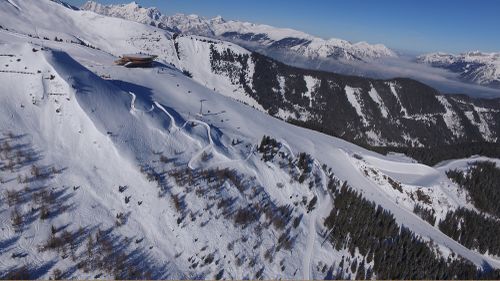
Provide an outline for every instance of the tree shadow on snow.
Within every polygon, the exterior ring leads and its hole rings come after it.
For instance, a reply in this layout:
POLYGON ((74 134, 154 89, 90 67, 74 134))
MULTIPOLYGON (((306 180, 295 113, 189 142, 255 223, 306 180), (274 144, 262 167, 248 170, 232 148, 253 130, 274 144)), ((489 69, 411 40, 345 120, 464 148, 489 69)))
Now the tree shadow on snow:
POLYGON ((56 264, 56 260, 52 260, 38 266, 31 265, 27 265, 12 267, 0 273, 0 279, 5 280, 32 280, 41 278, 49 272, 52 267, 56 264))

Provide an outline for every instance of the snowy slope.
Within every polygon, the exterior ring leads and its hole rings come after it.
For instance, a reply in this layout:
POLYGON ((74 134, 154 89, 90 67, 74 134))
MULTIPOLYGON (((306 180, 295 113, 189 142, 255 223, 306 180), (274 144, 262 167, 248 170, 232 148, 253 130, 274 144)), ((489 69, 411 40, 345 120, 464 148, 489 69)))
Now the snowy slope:
POLYGON ((175 36, 174 42, 179 60, 175 64, 182 69, 188 71, 196 81, 224 95, 231 97, 284 120, 299 120, 321 126, 326 131, 332 131, 348 140, 363 140, 372 145, 387 145, 406 146, 410 143, 415 146, 424 146, 467 142, 466 137, 495 142, 498 138, 498 130, 496 126, 498 115, 498 100, 477 99, 468 99, 461 96, 442 95, 432 88, 413 80, 403 79, 377 80, 358 77, 344 76, 294 68, 244 49, 232 43, 195 36, 175 36), (466 127, 476 127, 478 132, 475 137, 473 131, 464 132, 466 127), (325 101, 331 110, 326 113, 322 110, 325 101), (472 115, 480 117, 475 120, 472 115), (328 86, 324 87, 327 80, 328 86))
POLYGON ((11 32, 34 39, 39 38, 48 41, 56 41, 56 39, 77 44, 89 44, 94 47, 117 56, 128 53, 148 52, 144 42, 149 42, 151 46, 158 45, 169 46, 155 50, 167 57, 174 57, 174 49, 170 48, 171 36, 169 32, 134 22, 111 17, 105 17, 94 13, 69 9, 64 6, 54 2, 44 0, 40 5, 30 5, 30 1, 10 1, 16 3, 17 8, 5 0, 0 2, 2 15, 1 26, 11 32), (45 12, 47 8, 51 9, 51 13, 45 12))
MULTIPOLYGON (((48 221, 36 220, 22 231, 21 237, 34 237, 27 243, 15 243, 2 254, 2 271, 18 265, 18 260, 7 258, 14 253, 27 254, 22 262, 42 269, 49 262, 51 267, 68 271, 68 264, 55 253, 47 252, 37 258, 37 248, 49 237, 51 224, 74 233, 80 227, 94 231, 98 228, 105 230, 114 227, 116 214, 129 214, 126 224, 112 231, 119 240, 127 238, 141 241, 138 246, 132 245, 124 251, 140 250, 138 257, 148 263, 154 278, 192 278, 198 276, 212 278, 219 270, 211 262, 202 269, 189 268, 191 257, 204 252, 223 262, 236 263, 236 259, 224 250, 232 242, 237 252, 254 252, 255 258, 259 258, 259 252, 273 243, 275 234, 267 231, 258 237, 251 236, 214 208, 215 219, 205 212, 206 204, 217 204, 204 197, 198 197, 172 182, 159 188, 141 173, 141 167, 160 166, 156 150, 175 162, 169 165, 194 168, 203 165, 206 169, 211 166, 236 168, 239 173, 263 175, 269 168, 253 155, 251 146, 241 145, 241 150, 229 147, 230 142, 220 129, 201 120, 183 121, 176 111, 168 106, 184 96, 186 92, 169 95, 176 92, 171 83, 177 83, 196 91, 208 98, 213 94, 191 82, 177 71, 169 71, 159 74, 152 71, 130 73, 110 65, 103 69, 112 75, 116 82, 108 82, 89 72, 64 53, 42 51, 32 52, 33 45, 3 45, 1 51, 22 59, 19 63, 31 70, 42 70, 40 74, 7 73, 11 81, 2 92, 8 91, 14 95, 2 96, 2 132, 15 135, 11 143, 28 141, 44 158, 32 164, 40 167, 53 166, 64 171, 40 182, 34 180, 28 185, 36 191, 40 184, 48 184, 65 195, 56 204, 70 207, 64 211, 57 211, 48 221), (166 82, 154 86, 157 97, 149 97, 144 87, 129 79, 129 75, 137 76, 145 82, 147 77, 164 78, 166 82), (179 225, 178 216, 171 200, 179 194, 187 205, 183 211, 186 222, 179 225), (212 155, 208 164, 200 160, 203 151, 212 155), (121 194, 118 189, 121 184, 129 187, 121 194), (132 198, 130 203, 124 203, 124 197, 132 198), (56 77, 51 80, 43 80, 51 75, 56 77), (251 249, 258 242, 262 247, 251 249), (245 243, 237 239, 246 236, 245 243), (244 165, 246 160, 253 164, 244 165), (48 85, 38 85, 44 81, 48 85)), ((246 206, 250 199, 229 184, 215 199, 234 196, 238 199, 233 207, 246 206)), ((15 175, 29 173, 30 165, 1 174, 8 182, 4 189, 16 189, 15 175)), ((282 193, 263 195, 279 205, 290 194, 307 189, 290 186, 282 193)), ((226 277, 242 278, 255 271, 224 265, 226 277)), ((269 186, 277 185, 275 181, 288 178, 286 174, 268 171, 276 176, 275 180, 264 177, 256 181, 269 186)), ((12 227, 2 230, 2 242, 19 237, 12 227)), ((299 267, 299 261, 284 253, 289 270, 299 267)), ((98 273, 93 269, 88 273, 79 271, 75 274, 81 278, 90 278, 98 273)), ((265 276, 277 276, 278 269, 267 264, 265 276)), ((304 226, 297 230, 300 238, 305 235, 303 228, 314 222, 304 219, 304 226)), ((9 212, 3 212, 2 221, 9 225, 9 212)), ((29 214, 28 206, 23 206, 20 212, 29 214)), ((85 250, 81 247, 76 250, 77 257, 85 250)), ((312 197, 309 191, 300 195, 312 197)), ((275 259, 281 258, 278 252, 275 259)))
MULTIPOLYGON (((157 73, 153 70, 128 70, 113 66, 105 66, 100 70, 110 74, 113 82, 104 81, 80 66, 64 53, 40 51, 33 55, 30 45, 2 46, 2 52, 16 54, 16 58, 30 62, 28 69, 40 69, 43 75, 56 75, 45 87, 35 86, 44 77, 29 78, 33 96, 26 94, 25 84, 17 83, 17 79, 27 79, 21 74, 7 74, 11 80, 6 90, 14 95, 3 96, 3 132, 11 132, 16 136, 30 131, 26 137, 45 157, 34 165, 50 165, 63 170, 62 174, 44 182, 69 194, 63 203, 73 207, 46 222, 38 220, 24 230, 22 236, 35 237, 27 244, 15 244, 4 254, 21 253, 28 254, 25 261, 42 267, 44 262, 53 261, 53 267, 66 270, 67 264, 49 252, 34 262, 36 245, 42 245, 50 232, 50 225, 67 225, 67 231, 75 231, 80 227, 96 228, 94 217, 99 216, 99 228, 106 229, 113 226, 115 215, 120 212, 131 212, 126 225, 114 230, 114 235, 134 237, 151 246, 150 262, 160 267, 160 261, 171 261, 164 271, 155 271, 154 277, 211 276, 219 271, 214 265, 200 271, 187 268, 188 263, 176 257, 179 253, 186 258, 204 248, 220 258, 228 253, 222 251, 235 237, 246 236, 245 243, 237 241, 234 247, 247 252, 254 242, 262 243, 258 249, 266 250, 266 245, 272 245, 274 234, 266 231, 257 238, 224 219, 214 220, 199 212, 207 199, 197 197, 174 184, 168 192, 186 195, 187 213, 198 214, 203 226, 193 223, 178 224, 175 209, 168 197, 158 197, 158 189, 141 174, 139 167, 157 162, 157 150, 170 159, 180 152, 174 165, 187 165, 192 168, 201 167, 231 167, 242 173, 256 176, 255 180, 276 204, 285 204, 289 195, 312 198, 315 193, 322 198, 317 211, 303 217, 296 244, 297 251, 324 253, 303 260, 292 254, 276 253, 276 259, 285 259, 290 277, 299 269, 300 278, 320 277, 303 268, 304 263, 327 262, 338 254, 316 239, 309 240, 315 233, 313 225, 326 215, 329 198, 321 189, 310 191, 296 183, 279 192, 274 190, 277 183, 290 181, 287 173, 262 162, 247 145, 235 150, 230 144, 229 138, 237 138, 248 144, 257 143, 260 135, 271 134, 285 143, 295 151, 305 151, 314 155, 322 163, 332 165, 334 173, 395 214, 398 221, 420 234, 448 247, 479 265, 486 259, 494 266, 496 262, 463 248, 411 213, 411 206, 400 206, 386 192, 381 184, 361 174, 362 165, 353 157, 353 153, 365 155, 369 163, 386 172, 402 163, 384 160, 379 156, 342 141, 286 124, 209 91, 201 86, 194 84, 176 71, 157 73), (198 99, 207 99, 206 106, 211 112, 224 112, 214 116, 208 113, 200 120, 178 122, 198 109, 198 99), (66 94, 68 99, 51 95, 48 88, 66 94), (201 159, 201 151, 212 155, 208 162, 201 159), (128 189, 121 195, 118 190, 118 185, 128 185, 128 189), (131 195, 132 203, 124 204, 123 198, 131 195), (224 239, 212 240, 220 234, 224 239), (324 147, 333 147, 327 153, 324 147), (80 186, 72 191, 71 186, 80 186), (17 109, 21 103, 24 109, 17 109)), ((430 167, 415 169, 418 164, 407 164, 409 169, 398 175, 403 179, 427 177, 438 172, 430 167)), ((432 190, 443 188, 447 192, 443 173, 440 178, 417 182, 432 190)), ((265 264, 264 276, 271 278, 284 274, 270 264, 258 258, 257 262, 265 264)), ((248 276, 244 274, 255 271, 228 267, 224 269, 228 277, 237 278, 248 276)), ((29 166, 20 168, 14 173, 3 173, 3 179, 29 172, 29 166)), ((17 236, 12 228, 2 233, 4 241, 17 236)), ((4 268, 16 264, 3 258, 4 268)), ((246 206, 244 197, 237 201, 236 206, 246 206)), ((83 278, 92 276, 78 271, 76 276, 83 278)), ((225 193, 238 194, 227 185, 225 193)), ((15 189, 15 181, 5 187, 15 189)))
MULTIPOLYGON (((2 192, 0 246, 0 273, 26 265, 36 278, 49 279, 57 268, 64 272, 64 278, 126 278, 138 268, 147 278, 261 278, 319 279, 325 277, 317 265, 338 263, 347 250, 336 251, 324 239, 324 218, 330 213, 332 201, 326 187, 328 173, 322 166, 331 167, 335 178, 347 182, 366 197, 393 213, 398 223, 403 224, 425 239, 431 239, 447 252, 452 251, 481 267, 485 261, 496 268, 500 267, 499 259, 467 249, 412 213, 414 201, 388 188, 386 175, 401 182, 405 192, 411 193, 420 187, 432 197, 433 207, 449 210, 465 204, 455 185, 446 178, 444 170, 409 162, 404 158, 382 156, 342 140, 285 123, 213 90, 234 87, 207 71, 206 65, 197 72, 191 69, 194 78, 204 75, 207 85, 185 76, 179 69, 163 64, 149 69, 129 69, 114 65, 115 54, 138 51, 136 36, 144 32, 154 34, 157 29, 126 21, 68 9, 48 1, 11 1, 19 8, 11 8, 11 3, 1 2, 2 26, 9 28, 0 30, 0 129, 2 146, 0 172, 2 192), (314 160, 310 178, 301 183, 293 178, 298 166, 284 166, 277 161, 264 162, 256 149, 263 135, 269 135, 281 142, 280 153, 294 164, 300 152, 307 152, 314 160), (99 229, 104 233, 98 241, 105 250, 108 241, 122 258, 109 263, 112 269, 103 268, 98 262, 85 264, 89 234, 96 235, 99 229), (56 251, 43 248, 54 230, 57 237, 66 231, 74 235, 75 244, 56 251), (246 225, 239 223, 238 211, 260 207, 269 211, 246 225), (21 231, 11 226, 11 214, 17 209, 25 218, 21 231), (14 206, 7 205, 6 190, 18 190, 23 198, 14 206), (36 27, 37 32, 64 38, 63 42, 27 36, 36 27), (283 229, 274 215, 287 208, 291 210, 283 229), (290 250, 276 249, 281 237, 293 240, 290 250), (47 202, 37 202, 35 194, 44 190, 53 194, 47 202), (311 212, 302 201, 310 202, 315 195, 319 200, 311 212), (101 50, 71 42, 70 38, 84 40, 101 50), (50 10, 50 19, 34 17, 41 10, 50 10), (50 28, 45 21, 75 23, 50 28), (46 218, 40 219, 43 205, 50 210, 46 218), (377 171, 377 175, 362 172, 367 166, 377 171), (224 167, 233 170, 237 176, 229 172, 218 177, 224 167), (297 227, 288 226, 297 217, 301 218, 297 227), (91 29, 107 24, 110 31, 91 29), (114 28, 127 31, 114 34, 114 28), (203 111, 199 114, 202 99, 203 111)), ((166 55, 181 66, 193 63, 177 54, 168 33, 158 37, 166 55)), ((206 44, 196 44, 204 38, 179 37, 179 49, 207 54, 206 44)), ((107 252, 96 249, 93 254, 97 256, 107 252)), ((243 55, 247 51, 234 45, 243 55)))

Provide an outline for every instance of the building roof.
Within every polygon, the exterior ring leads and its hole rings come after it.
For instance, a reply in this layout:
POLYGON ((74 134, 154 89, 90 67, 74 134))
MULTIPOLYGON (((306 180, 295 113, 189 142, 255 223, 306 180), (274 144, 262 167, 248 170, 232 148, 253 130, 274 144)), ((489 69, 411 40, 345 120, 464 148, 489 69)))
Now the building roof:
POLYGON ((122 54, 122 58, 126 58, 136 60, 154 60, 157 56, 152 55, 138 54, 124 54, 123 56, 122 54))
POLYGON ((151 65, 156 58, 157 56, 152 55, 136 54, 125 54, 118 60, 114 62, 118 65, 122 65, 126 67, 147 67, 151 66, 151 65))

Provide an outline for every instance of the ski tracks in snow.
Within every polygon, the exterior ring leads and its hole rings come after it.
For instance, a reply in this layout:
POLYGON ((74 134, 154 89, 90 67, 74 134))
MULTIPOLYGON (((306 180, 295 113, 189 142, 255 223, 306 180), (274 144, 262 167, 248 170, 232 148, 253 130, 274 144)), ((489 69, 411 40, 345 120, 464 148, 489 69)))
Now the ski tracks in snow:
MULTIPOLYGON (((306 244, 305 255, 302 263, 303 271, 303 280, 312 280, 313 278, 311 271, 313 259, 314 249, 317 234, 316 225, 318 217, 323 211, 323 206, 327 207, 331 204, 324 205, 323 203, 326 192, 320 195, 317 190, 314 190, 314 194, 318 200, 315 208, 310 215, 307 233, 307 239, 306 244)), ((326 191, 326 176, 319 163, 316 159, 313 164, 321 173, 322 179, 321 187, 326 191)), ((291 156, 295 158, 293 151, 289 145, 284 139, 280 139, 279 141, 285 149, 289 152, 291 156)), ((326 198, 327 200, 330 198, 326 198)))
MULTIPOLYGON (((302 263, 303 267, 303 279, 309 280, 313 277, 311 273, 312 264, 313 260, 314 248, 316 241, 317 231, 316 226, 319 215, 323 212, 323 201, 325 200, 324 195, 320 195, 317 191, 313 191, 318 201, 316 208, 311 212, 307 232, 307 239, 304 259, 302 263)), ((169 116, 173 128, 177 131, 181 131, 190 123, 195 123, 206 128, 209 144, 199 150, 196 154, 192 156, 188 164, 189 169, 194 170, 195 168, 195 162, 201 157, 203 153, 207 153, 208 151, 213 149, 214 143, 211 134, 211 128, 209 124, 203 121, 195 119, 186 120, 184 124, 180 127, 177 126, 174 118, 162 105, 155 101, 154 105, 164 113, 169 116)), ((324 173, 321 169, 320 165, 315 160, 314 164, 322 174, 322 186, 325 188, 326 181, 324 173)), ((280 140, 286 150, 294 157, 293 151, 288 144, 284 140, 280 140)), ((134 104, 135 100, 135 95, 131 93, 133 99, 131 105, 131 110, 135 110, 134 104)), ((247 157, 242 161, 247 161, 252 154, 252 150, 247 157)), ((324 205, 328 206, 329 204, 324 205)), ((218 164, 224 163, 222 162, 218 164)))
MULTIPOLYGON (((193 155, 188 163, 188 169, 195 170, 194 163, 203 153, 214 149, 214 142, 212 138, 211 132, 211 128, 209 124, 203 121, 196 119, 192 119, 186 120, 182 126, 178 127, 173 116, 168 111, 165 107, 158 103, 159 102, 154 101, 154 105, 170 118, 171 122, 171 127, 174 132, 183 131, 187 124, 191 123, 195 123, 201 125, 205 127, 207 132, 207 137, 209 144, 202 148, 194 155, 193 155)), ((249 154, 244 161, 248 160, 252 154, 253 149, 249 154)), ((217 164, 225 163, 227 161, 223 161, 223 162, 217 164)), ((187 133, 186 135, 192 139, 187 133)))
POLYGON ((130 109, 130 113, 135 114, 135 112, 141 112, 146 113, 150 112, 154 110, 154 105, 151 105, 151 108, 145 111, 141 110, 138 110, 135 105, 137 96, 132 92, 128 92, 131 96, 132 97, 131 102, 130 109))
POLYGON ((308 227, 308 233, 306 247, 305 256, 303 260, 303 280, 312 280, 311 272, 312 262, 312 257, 314 250, 314 246, 316 238, 316 222, 318 215, 318 210, 320 207, 320 200, 318 196, 318 206, 313 210, 308 227))
MULTIPOLYGON (((311 271, 313 264, 313 260, 314 248, 316 240, 317 235, 318 235, 316 226, 317 226, 318 217, 328 211, 331 207, 331 198, 327 195, 329 195, 327 188, 327 178, 322 168, 320 163, 315 159, 313 164, 318 170, 321 174, 321 187, 323 188, 320 195, 317 189, 313 192, 317 198, 317 206, 312 212, 309 225, 308 226, 308 234, 305 255, 303 262, 303 269, 304 267, 303 278, 305 280, 312 280, 313 278, 311 271)), ((289 146, 287 147, 291 154, 292 152, 289 146)))
POLYGON ((200 120, 196 120, 192 119, 193 120, 187 120, 183 126, 181 127, 183 128, 190 122, 199 124, 205 127, 206 128, 209 142, 209 144, 202 149, 192 157, 188 163, 188 167, 192 170, 194 170, 195 169, 193 165, 194 161, 200 157, 201 157, 203 153, 213 148, 213 141, 211 135, 211 130, 210 125, 209 125, 205 122, 200 120))

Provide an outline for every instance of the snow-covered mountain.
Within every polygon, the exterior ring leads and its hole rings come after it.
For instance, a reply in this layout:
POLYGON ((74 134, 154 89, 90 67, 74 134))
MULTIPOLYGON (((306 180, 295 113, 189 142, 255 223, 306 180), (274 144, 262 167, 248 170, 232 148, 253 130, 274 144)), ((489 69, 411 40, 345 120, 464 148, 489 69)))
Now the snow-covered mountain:
POLYGON ((500 53, 486 53, 477 51, 475 52, 469 52, 456 55, 444 53, 432 53, 423 55, 418 57, 417 60, 419 63, 423 63, 431 65, 435 67, 443 68, 459 74, 460 78, 466 81, 494 87, 500 87, 500 53))
MULTIPOLYGON (((237 21, 226 21, 220 16, 208 19, 195 15, 176 14, 171 16, 164 15, 156 8, 145 8, 134 2, 128 4, 110 5, 104 5, 94 1, 88 1, 80 9, 92 11, 100 14, 127 19, 155 26, 175 32, 190 35, 197 35, 221 39, 239 44, 287 63, 302 67, 338 72, 346 74, 383 78, 394 77, 404 71, 408 77, 432 83, 437 86, 447 90, 457 91, 449 77, 442 77, 435 81, 421 74, 422 69, 418 70, 418 66, 404 60, 398 61, 398 53, 381 44, 369 44, 365 42, 352 43, 343 39, 332 38, 327 40, 288 28, 278 28, 266 25, 237 21), (378 59, 392 59, 387 65, 381 65, 378 59), (410 68, 415 68, 415 72, 408 72, 410 68)), ((496 53, 489 53, 471 52, 458 55, 452 55, 440 53, 427 54, 418 57, 415 62, 427 64, 433 67, 443 68, 458 74, 461 81, 495 88, 499 88, 500 74, 500 56, 496 53)))
POLYGON ((93 1, 88 1, 80 8, 83 10, 87 10, 92 11, 99 14, 122 18, 146 24, 168 28, 168 26, 158 25, 165 21, 166 17, 156 8, 144 8, 140 6, 135 2, 131 2, 130 4, 118 5, 103 5, 93 1))
POLYGON ((109 16, 118 17, 156 26, 169 30, 188 35, 198 35, 218 38, 233 42, 271 50, 283 50, 312 59, 321 58, 330 58, 346 60, 359 60, 374 59, 384 57, 396 57, 396 53, 385 46, 380 44, 372 45, 365 42, 352 43, 345 40, 334 38, 327 40, 291 29, 274 27, 266 25, 237 21, 227 21, 219 16, 212 19, 206 19, 197 15, 176 14, 172 16, 163 15, 157 8, 143 8, 135 2, 129 4, 113 5, 104 5, 93 1, 89 1, 80 8, 86 10, 109 16))
POLYGON ((254 52, 250 52, 235 45, 194 36, 179 36, 174 39, 179 59, 178 63, 181 68, 190 72, 194 79, 212 89, 284 120, 321 131, 356 143, 379 146, 427 147, 470 142, 498 142, 500 134, 500 100, 474 99, 461 95, 443 95, 431 87, 410 79, 396 79, 380 80, 301 69, 289 66, 254 52))
POLYGON ((21 16, 3 25, 32 37, 62 40, 98 48, 116 56, 126 53, 150 53, 158 56, 161 61, 186 71, 198 82, 222 94, 251 105, 260 110, 282 119, 366 145, 387 146, 431 146, 483 141, 497 142, 500 134, 498 100, 471 99, 465 96, 440 96, 435 89, 409 79, 376 80, 293 68, 243 48, 235 44, 192 35, 179 35, 143 25, 113 17, 99 16, 89 11, 73 11, 92 21, 83 27, 76 19, 61 19, 68 22, 58 33, 54 32, 54 20, 50 17, 35 26, 21 16), (98 27, 108 26, 106 30, 98 27), (75 35, 77 29, 82 31, 75 35))
MULTIPOLYGON (((481 157, 451 161, 435 167, 423 165, 399 154, 381 155, 338 138, 290 124, 264 113, 263 98, 245 94, 245 86, 262 95, 251 81, 263 74, 261 62, 291 71, 269 58, 253 59, 256 55, 234 44, 197 36, 178 36, 157 27, 72 9, 48 0, 0 0, 0 279, 71 279, 278 279, 373 278, 386 279, 499 278, 500 254, 496 246, 495 213, 480 214, 481 208, 469 200, 473 192, 463 188, 446 176, 450 169, 472 173, 472 160, 500 162, 496 159, 481 157), (484 226, 490 231, 463 232, 456 226, 452 236, 439 222, 455 223, 451 215, 464 210, 487 221, 484 226), (158 55, 158 63, 152 68, 127 68, 113 64, 120 54, 141 52, 158 55), (472 246, 461 238, 476 242, 472 246)), ((364 102, 358 101, 368 79, 305 72, 314 76, 305 80, 306 86, 316 78, 333 89, 336 83, 345 87, 341 92, 332 90, 330 97, 349 101, 353 112, 367 112, 364 102)), ((382 115, 391 116, 398 110, 405 116, 421 110, 414 101, 406 102, 400 87, 393 96, 400 104, 394 112, 382 91, 368 94, 379 104, 382 115)), ((491 106, 486 99, 455 105, 466 109, 479 104, 470 115, 480 121, 482 109, 491 106)), ((285 78, 272 85, 278 90, 282 82, 291 90, 290 79, 285 78)), ((460 218, 460 223, 465 226, 471 218, 460 218)), ((469 114, 457 109, 456 115, 469 114)))
MULTIPOLYGON (((102 35, 103 44, 93 40, 97 45, 116 56, 121 55, 116 50, 127 52, 143 52, 158 55, 160 59, 190 73, 196 81, 222 94, 255 107, 274 116, 311 128, 358 143, 379 146, 431 146, 479 141, 497 141, 500 135, 498 101, 494 100, 485 102, 461 96, 439 96, 438 92, 432 88, 408 79, 392 79, 383 81, 324 73, 293 68, 247 50, 233 43, 192 35, 173 35, 169 32, 149 31, 136 31, 137 26, 130 22, 132 33, 122 32, 125 36, 119 39, 115 37, 113 43, 126 41, 118 46, 108 47, 110 43, 102 35)), ((155 14, 153 10, 139 7, 136 3, 114 6, 105 6, 89 1, 87 8, 113 14, 118 11, 122 14, 133 14, 142 15, 155 14)), ((171 27, 180 26, 187 30, 183 23, 194 24, 189 27, 195 34, 203 29, 202 21, 183 21, 182 18, 158 16, 163 23, 171 20, 171 27)), ((107 21, 116 19, 105 17, 99 17, 94 21, 107 21)), ((95 14, 87 11, 82 14, 95 18, 95 14)), ((223 19, 217 21, 223 25, 223 19)))

